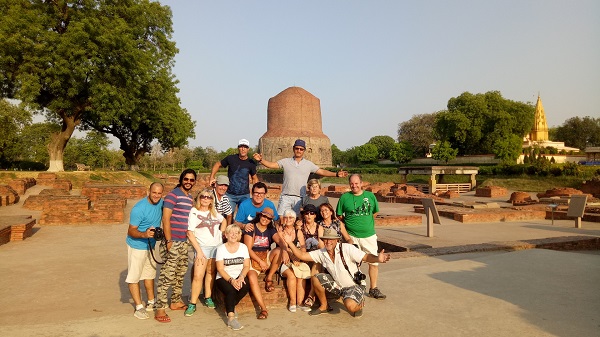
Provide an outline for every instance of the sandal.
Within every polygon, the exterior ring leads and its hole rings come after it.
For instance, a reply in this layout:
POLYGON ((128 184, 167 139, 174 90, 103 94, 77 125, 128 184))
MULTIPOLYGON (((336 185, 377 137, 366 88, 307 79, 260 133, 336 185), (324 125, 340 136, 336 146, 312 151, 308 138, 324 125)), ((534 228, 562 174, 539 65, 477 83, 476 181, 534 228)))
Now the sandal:
POLYGON ((155 316, 154 319, 159 322, 162 323, 170 323, 171 321, 170 317, 169 316, 165 314, 164 316, 155 316))
POLYGON ((177 302, 175 303, 171 303, 170 305, 170 309, 173 310, 185 310, 189 307, 182 302, 177 302))
POLYGON ((265 284, 265 291, 267 292, 271 292, 275 290, 275 289, 273 285, 273 281, 271 280, 266 280, 266 279, 264 280, 265 284))
POLYGON ((306 298, 304 302, 304 306, 307 307, 311 308, 314 304, 314 298, 311 296, 310 296, 306 298))
POLYGON ((262 310, 259 314, 257 318, 258 319, 267 319, 268 315, 268 314, 267 310, 262 310))

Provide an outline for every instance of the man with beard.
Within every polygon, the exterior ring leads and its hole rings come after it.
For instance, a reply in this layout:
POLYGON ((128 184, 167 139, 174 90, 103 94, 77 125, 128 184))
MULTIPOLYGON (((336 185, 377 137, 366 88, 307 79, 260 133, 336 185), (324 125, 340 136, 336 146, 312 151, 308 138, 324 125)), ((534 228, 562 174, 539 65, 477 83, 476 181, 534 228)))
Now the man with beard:
POLYGON ((153 238, 155 229, 160 227, 162 215, 162 195, 164 187, 161 183, 154 182, 150 186, 148 196, 135 204, 131 211, 129 224, 126 241, 128 248, 128 273, 125 281, 128 285, 129 290, 135 305, 134 317, 141 319, 148 319, 149 316, 146 310, 153 310, 155 300, 154 289, 154 279, 156 275, 156 264, 152 263, 151 257, 149 249, 153 249, 156 242, 153 238), (147 308, 144 308, 141 298, 141 293, 139 284, 139 280, 143 280, 147 296, 147 308))
POLYGON ((185 310, 187 307, 183 301, 182 296, 182 292, 183 280, 188 267, 188 251, 189 245, 187 239, 188 217, 193 204, 193 199, 190 191, 195 184, 196 178, 196 172, 192 169, 186 169, 180 174, 179 183, 164 199, 162 217, 166 246, 163 241, 160 246, 161 254, 166 260, 164 264, 161 268, 157 288, 157 295, 155 319, 163 324, 172 321, 165 311, 167 302, 167 293, 169 288, 172 288, 171 302, 170 307, 171 310, 185 310))

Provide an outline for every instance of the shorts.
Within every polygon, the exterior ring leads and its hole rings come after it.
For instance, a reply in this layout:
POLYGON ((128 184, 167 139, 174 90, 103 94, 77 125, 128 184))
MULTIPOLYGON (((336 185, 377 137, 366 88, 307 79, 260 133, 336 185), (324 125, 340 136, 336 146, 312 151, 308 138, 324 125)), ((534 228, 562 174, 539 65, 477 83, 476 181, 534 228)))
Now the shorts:
POLYGON ((330 274, 320 273, 315 275, 319 282, 327 292, 331 293, 337 296, 341 296, 345 300, 349 298, 360 304, 364 301, 365 287, 361 285, 355 285, 348 287, 342 288, 339 284, 338 285, 330 274))
POLYGON ((156 265, 152 259, 150 253, 147 249, 143 250, 135 249, 129 246, 128 247, 128 271, 125 283, 137 283, 141 280, 151 279, 154 280, 156 273, 156 265))
POLYGON ((217 248, 219 246, 202 246, 200 247, 204 255, 207 259, 212 259, 216 258, 216 254, 217 248))
MULTIPOLYGON (((378 255, 377 235, 372 235, 372 236, 365 238, 356 238, 352 236, 350 236, 352 239, 354 244, 358 245, 358 248, 367 253, 367 254, 378 255)), ((377 267, 379 263, 368 263, 377 267)))

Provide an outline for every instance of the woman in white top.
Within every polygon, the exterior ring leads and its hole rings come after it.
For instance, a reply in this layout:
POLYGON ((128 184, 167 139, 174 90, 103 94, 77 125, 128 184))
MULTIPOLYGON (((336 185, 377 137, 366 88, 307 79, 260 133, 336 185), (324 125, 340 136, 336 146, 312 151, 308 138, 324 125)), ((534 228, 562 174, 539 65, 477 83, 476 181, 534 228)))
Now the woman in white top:
POLYGON ((195 251, 190 303, 184 314, 189 317, 196 311, 196 303, 204 282, 205 305, 210 308, 216 307, 211 297, 212 293, 212 287, 214 282, 215 258, 217 247, 222 244, 222 233, 227 225, 227 223, 223 216, 216 211, 215 206, 214 195, 211 189, 204 189, 197 195, 194 206, 191 210, 189 215, 187 236, 195 251))
POLYGON ((250 258, 248 249, 246 245, 239 242, 242 236, 241 230, 236 224, 232 224, 226 227, 225 234, 228 241, 217 248, 216 259, 217 278, 215 282, 216 287, 224 294, 226 312, 228 319, 228 326, 234 330, 239 330, 244 327, 237 321, 235 315, 235 307, 239 302, 249 291, 249 284, 247 276, 250 266, 250 258))

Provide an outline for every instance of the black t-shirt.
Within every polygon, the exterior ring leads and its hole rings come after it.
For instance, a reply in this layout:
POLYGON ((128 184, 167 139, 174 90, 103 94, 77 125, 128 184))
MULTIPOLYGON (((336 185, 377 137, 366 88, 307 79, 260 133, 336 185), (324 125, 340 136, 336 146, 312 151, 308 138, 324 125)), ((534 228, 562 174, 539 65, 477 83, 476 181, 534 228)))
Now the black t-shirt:
POLYGON ((250 158, 242 161, 237 154, 235 155, 230 155, 221 160, 221 166, 228 168, 228 175, 230 182, 227 193, 235 195, 245 195, 250 193, 249 186, 250 182, 249 175, 252 176, 256 175, 256 164, 254 160, 250 158))

